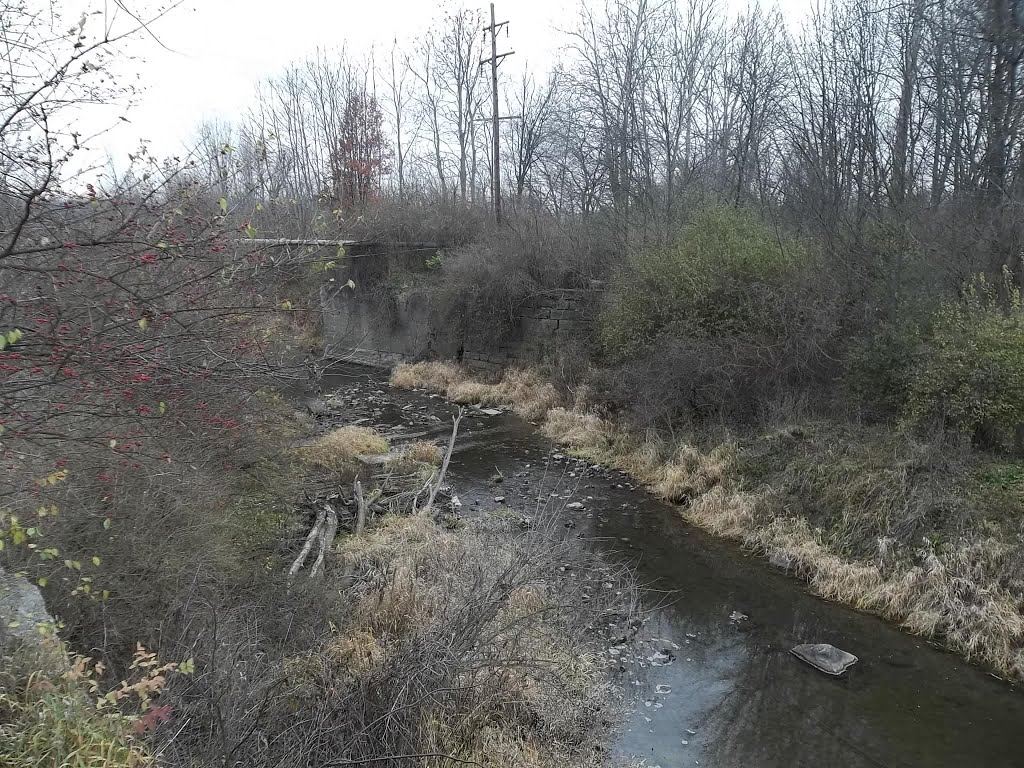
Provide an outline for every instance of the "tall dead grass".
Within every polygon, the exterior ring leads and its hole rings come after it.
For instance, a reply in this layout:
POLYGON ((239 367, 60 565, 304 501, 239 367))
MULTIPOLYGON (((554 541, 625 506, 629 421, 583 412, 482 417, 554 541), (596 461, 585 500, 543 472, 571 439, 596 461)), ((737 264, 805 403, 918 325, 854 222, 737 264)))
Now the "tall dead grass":
POLYGON ((507 369, 499 381, 492 384, 476 381, 470 378, 468 372, 454 364, 441 362, 424 362, 397 366, 391 377, 392 386, 408 389, 425 389, 442 395, 455 403, 509 407, 520 416, 530 421, 543 419, 548 412, 560 404, 561 399, 555 387, 537 372, 529 369, 507 369))
MULTIPOLYGON (((942 641, 947 647, 1012 679, 1024 680, 1024 596, 1007 586, 1005 576, 1021 553, 1008 541, 963 531, 941 547, 926 544, 916 551, 894 555, 893 538, 875 532, 896 528, 930 503, 931 495, 921 471, 927 458, 923 449, 909 446, 909 458, 896 458, 890 446, 856 448, 856 436, 840 435, 837 440, 862 452, 852 457, 830 445, 813 446, 807 460, 793 460, 748 489, 739 461, 751 447, 726 441, 708 453, 687 444, 672 446, 654 436, 634 434, 576 404, 572 409, 562 407, 539 386, 535 372, 508 371, 497 386, 470 381, 463 370, 448 364, 431 363, 399 367, 392 380, 395 385, 425 387, 461 402, 528 403, 521 411, 536 419, 544 416, 542 432, 578 457, 626 471, 663 499, 682 504, 681 514, 693 524, 788 565, 790 571, 808 582, 814 594, 882 616, 912 633, 942 641), (770 484, 774 482, 793 488, 832 510, 824 529, 812 526, 806 517, 790 513, 770 484), (857 557, 836 548, 865 540, 876 542, 874 558, 857 557)), ((793 433, 771 435, 764 443, 770 452, 783 453, 793 433)))
POLYGON ((593 625, 607 626, 610 616, 621 615, 633 585, 610 573, 577 548, 537 531, 522 535, 494 522, 482 521, 454 530, 443 528, 425 516, 386 518, 361 536, 345 539, 336 551, 350 582, 343 586, 351 612, 338 620, 338 631, 317 650, 289 660, 284 694, 275 699, 273 716, 285 738, 271 749, 288 756, 287 765, 343 760, 375 762, 388 755, 425 755, 422 765, 450 765, 452 761, 551 768, 556 765, 598 765, 601 755, 592 747, 615 699, 603 667, 591 653, 593 625), (559 568, 568 562, 580 577, 568 578, 559 568), (594 583, 614 582, 614 588, 595 589, 594 583), (583 590, 597 593, 584 600, 583 590))
POLYGON ((914 554, 919 563, 885 558, 881 541, 878 562, 862 562, 838 556, 824 540, 822 530, 813 530, 805 519, 768 513, 762 497, 739 491, 729 481, 698 498, 682 512, 687 520, 714 534, 737 540, 747 547, 786 564, 792 572, 807 581, 816 595, 885 617, 914 634, 942 641, 947 647, 1012 679, 1024 680, 1024 601, 997 582, 1008 554, 1005 542, 964 537, 938 551, 928 546, 914 554))

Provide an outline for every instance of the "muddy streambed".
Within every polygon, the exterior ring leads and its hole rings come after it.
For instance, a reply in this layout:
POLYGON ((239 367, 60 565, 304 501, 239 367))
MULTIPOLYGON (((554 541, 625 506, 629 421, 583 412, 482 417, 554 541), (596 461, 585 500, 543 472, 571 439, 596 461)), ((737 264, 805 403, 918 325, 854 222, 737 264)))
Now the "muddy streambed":
MULTIPOLYGON (((613 744, 618 753, 644 759, 647 766, 782 767, 955 766, 959 768, 1024 766, 1024 695, 1016 688, 873 617, 812 597, 800 583, 735 547, 685 524, 675 509, 651 497, 623 474, 567 458, 531 425, 511 415, 473 412, 463 423, 448 475, 467 517, 505 506, 526 517, 538 517, 540 507, 557 514, 567 536, 581 537, 609 556, 632 563, 641 582, 650 587, 651 611, 638 639, 627 646, 605 649, 609 666, 626 692, 630 708, 613 744), (860 661, 840 679, 826 676, 788 654, 793 645, 812 642, 829 642, 858 656, 860 661)), ((341 403, 339 425, 362 420, 401 439, 439 439, 449 434, 453 407, 436 396, 389 389, 384 373, 353 367, 333 372, 324 383, 341 403)))

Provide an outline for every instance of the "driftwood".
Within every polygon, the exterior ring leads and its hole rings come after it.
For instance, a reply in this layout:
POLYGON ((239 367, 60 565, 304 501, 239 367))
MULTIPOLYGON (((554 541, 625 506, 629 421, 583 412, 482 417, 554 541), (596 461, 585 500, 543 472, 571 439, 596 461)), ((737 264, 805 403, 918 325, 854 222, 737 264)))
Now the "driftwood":
POLYGON ((336 509, 330 503, 324 503, 320 510, 299 554, 290 567, 288 573, 289 584, 294 581, 296 576, 305 563, 314 546, 317 545, 317 556, 312 565, 309 572, 309 579, 315 578, 323 573, 327 553, 333 545, 336 536, 339 523, 339 517, 336 509))
POLYGON ((439 475, 437 477, 436 481, 431 484, 428 498, 426 504, 420 511, 424 513, 428 512, 432 507, 435 498, 440 489, 443 484, 444 480, 454 448, 459 426, 464 414, 464 409, 460 407, 456 416, 453 417, 453 428, 445 455, 444 456, 439 475))
MULTIPOLYGON (((288 571, 288 582, 292 582, 305 563, 314 546, 317 546, 317 555, 309 571, 309 579, 316 579, 324 573, 327 555, 334 543, 339 525, 339 516, 336 509, 330 503, 324 502, 300 552, 288 571)), ((453 419, 453 428, 440 469, 413 497, 413 514, 424 513, 431 508, 443 484, 453 452, 464 411, 461 407, 453 419), (417 510, 418 497, 425 492, 429 493, 423 509, 417 510)), ((363 491, 361 483, 357 478, 353 486, 356 507, 355 536, 360 537, 364 532, 370 504, 363 491)), ((351 579, 354 569, 354 563, 346 563, 342 571, 342 585, 347 584, 351 579)))
POLYGON ((298 556, 289 569, 288 574, 288 580, 291 581, 302 567, 314 544, 319 539, 327 514, 326 506, 319 511, 315 521, 298 556))
POLYGON ((329 504, 325 504, 326 514, 326 520, 320 536, 318 556, 310 571, 309 578, 313 579, 322 574, 326 555, 332 546, 337 533, 338 525, 338 515, 336 510, 329 504))

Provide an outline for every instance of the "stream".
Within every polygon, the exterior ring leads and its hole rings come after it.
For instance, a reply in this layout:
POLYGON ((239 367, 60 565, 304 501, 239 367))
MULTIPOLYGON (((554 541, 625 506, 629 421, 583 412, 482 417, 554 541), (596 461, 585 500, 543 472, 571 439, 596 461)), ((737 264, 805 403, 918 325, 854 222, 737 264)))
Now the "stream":
MULTIPOLYGON (((568 536, 580 536, 608 558, 632 565, 640 582, 650 589, 650 614, 636 643, 605 651, 629 704, 624 724, 614 732, 613 747, 620 755, 644 760, 645 766, 779 767, 1024 767, 1024 695, 1011 685, 876 618, 811 596, 802 583, 733 545, 686 524, 675 508, 654 498, 623 474, 566 457, 532 425, 508 413, 490 415, 471 409, 463 421, 448 477, 467 517, 505 506, 531 518, 541 505, 561 520, 568 536), (828 642, 860 658, 843 677, 830 677, 801 662, 788 652, 795 644, 828 642)), ((325 376, 324 385, 341 404, 342 424, 364 419, 399 442, 412 439, 443 440, 450 432, 454 407, 435 395, 389 389, 385 373, 348 365, 325 376)))

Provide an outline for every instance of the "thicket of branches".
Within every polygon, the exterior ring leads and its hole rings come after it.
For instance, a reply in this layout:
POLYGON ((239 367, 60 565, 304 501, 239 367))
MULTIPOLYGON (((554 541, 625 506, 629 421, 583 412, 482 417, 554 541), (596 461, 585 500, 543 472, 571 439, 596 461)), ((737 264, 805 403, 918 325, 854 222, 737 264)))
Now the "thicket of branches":
MULTIPOLYGON (((537 210, 560 220, 583 217, 621 245, 672 237, 695 204, 708 197, 758 208, 774 219, 807 228, 848 259, 849 280, 861 278, 865 269, 883 267, 894 287, 921 277, 920 258, 960 279, 973 269, 1005 264, 1020 272, 1015 236, 999 207, 1018 198, 1021 157, 1021 62, 1024 40, 1020 8, 1011 0, 948 0, 883 3, 872 0, 839 0, 811 9, 799 23, 787 24, 778 10, 756 3, 733 17, 712 0, 583 3, 560 59, 541 83, 529 71, 503 78, 504 113, 513 116, 502 128, 503 188, 519 210, 537 210), (933 258, 956 249, 958 258, 933 258)), ((450 12, 413 44, 357 58, 345 51, 317 54, 261 86, 250 114, 233 126, 206 126, 210 148, 235 147, 227 165, 209 154, 224 191, 252 192, 257 198, 315 201, 331 194, 330 181, 343 175, 338 150, 353 112, 372 114, 386 130, 364 138, 357 154, 376 159, 370 172, 382 195, 465 204, 486 203, 490 165, 486 101, 490 92, 480 70, 482 19, 473 11, 450 12)))
MULTIPOLYGON (((263 85, 250 113, 208 145, 235 147, 217 179, 225 196, 290 201, 287 218, 261 218, 262 226, 472 247, 447 262, 443 281, 447 316, 464 315, 481 302, 512 307, 526 293, 556 284, 584 287, 593 279, 629 280, 620 270, 624 255, 657 251, 694 235, 690 227, 702 210, 727 206, 754 212, 782 244, 797 237, 810 257, 790 286, 792 322, 781 337, 742 339, 724 350, 703 339, 679 350, 680 328, 664 329, 661 351, 674 344, 673 355, 634 350, 640 369, 657 360, 714 374, 698 388, 711 392, 736 379, 785 381, 785 388, 816 389, 842 375, 872 411, 886 415, 943 410, 906 401, 939 304, 957 301, 984 274, 1004 310, 1013 307, 1015 290, 1024 284, 1024 232, 1020 223, 1024 154, 1024 15, 1014 0, 838 0, 809 8, 798 22, 759 2, 733 15, 713 0, 610 0, 581 4, 558 60, 544 78, 503 65, 502 179, 510 221, 500 232, 485 232, 490 176, 488 85, 480 70, 482 21, 474 11, 452 11, 413 43, 357 57, 347 52, 319 54, 263 85), (371 181, 373 204, 339 190, 338 146, 371 181), (375 129, 356 146, 340 137, 348 104, 371 104, 375 129), (794 332, 807 343, 790 344, 794 332)), ((962 376, 933 391, 1006 389, 1002 372, 983 385, 962 376)))

